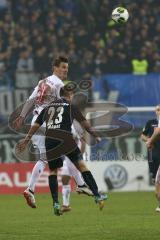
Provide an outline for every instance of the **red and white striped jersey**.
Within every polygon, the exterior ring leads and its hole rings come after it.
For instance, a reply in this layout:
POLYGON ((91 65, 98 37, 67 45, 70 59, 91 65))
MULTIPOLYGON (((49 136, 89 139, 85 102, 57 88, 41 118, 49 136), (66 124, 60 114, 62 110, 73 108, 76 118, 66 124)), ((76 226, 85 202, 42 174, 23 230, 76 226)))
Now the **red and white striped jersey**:
POLYGON ((64 85, 64 84, 61 79, 59 79, 56 75, 52 75, 48 77, 47 78, 40 81, 39 82, 35 89, 29 98, 29 100, 36 98, 35 99, 35 107, 34 112, 38 113, 38 115, 41 111, 47 104, 55 99, 60 98, 60 90, 64 85))

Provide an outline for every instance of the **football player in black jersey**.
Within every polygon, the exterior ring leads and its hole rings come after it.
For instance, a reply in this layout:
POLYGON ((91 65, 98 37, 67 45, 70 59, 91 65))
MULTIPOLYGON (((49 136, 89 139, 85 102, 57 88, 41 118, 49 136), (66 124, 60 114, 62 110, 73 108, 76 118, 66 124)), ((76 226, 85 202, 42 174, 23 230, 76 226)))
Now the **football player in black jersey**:
POLYGON ((46 122, 46 138, 45 142, 47 158, 50 171, 49 179, 49 183, 51 194, 53 199, 54 213, 57 215, 61 215, 60 207, 58 199, 58 189, 57 172, 57 168, 62 167, 63 163, 63 155, 66 155, 75 165, 82 175, 86 184, 88 185, 92 192, 95 197, 95 202, 99 204, 101 210, 104 206, 104 200, 108 197, 105 195, 101 195, 98 191, 98 187, 91 173, 83 160, 82 155, 79 149, 72 136, 71 131, 71 126, 74 119, 75 119, 80 123, 83 128, 95 138, 96 142, 98 142, 101 140, 96 133, 92 128, 90 124, 81 113, 76 106, 72 105, 71 102, 73 95, 72 93, 62 88, 61 93, 62 98, 57 100, 53 102, 41 112, 34 124, 30 129, 25 139, 20 142, 17 147, 18 147, 19 151, 23 151, 33 135, 44 122, 46 122))
POLYGON ((160 130, 160 124, 159 120, 160 114, 160 105, 157 105, 155 109, 155 112, 157 117, 154 119, 147 121, 145 128, 143 130, 141 137, 141 139, 147 143, 148 149, 148 160, 149 168, 152 179, 155 184, 155 187, 156 197, 158 201, 158 205, 159 205, 156 209, 156 212, 160 212, 160 168, 159 170, 160 160, 160 138, 157 138, 159 130, 160 130), (154 148, 150 147, 150 144, 153 143, 154 140, 154 148))

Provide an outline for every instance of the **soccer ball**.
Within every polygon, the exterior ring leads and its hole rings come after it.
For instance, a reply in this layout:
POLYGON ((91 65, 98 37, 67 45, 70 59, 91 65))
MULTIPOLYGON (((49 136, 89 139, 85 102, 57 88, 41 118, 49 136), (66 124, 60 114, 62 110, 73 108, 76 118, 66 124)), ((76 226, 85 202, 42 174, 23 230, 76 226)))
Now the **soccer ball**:
POLYGON ((129 18, 129 14, 127 10, 128 9, 126 9, 122 7, 119 7, 115 8, 112 12, 112 20, 118 23, 123 23, 127 22, 128 18, 129 18))

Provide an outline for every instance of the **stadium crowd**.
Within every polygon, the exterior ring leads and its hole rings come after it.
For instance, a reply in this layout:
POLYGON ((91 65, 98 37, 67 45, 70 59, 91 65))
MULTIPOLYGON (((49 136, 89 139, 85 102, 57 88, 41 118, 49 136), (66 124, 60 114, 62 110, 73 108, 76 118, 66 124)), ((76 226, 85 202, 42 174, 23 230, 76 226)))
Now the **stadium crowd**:
POLYGON ((84 0, 65 0, 61 1, 57 0, 34 0, 30 1, 26 0, 0 0, 0 86, 5 85, 8 87, 14 86, 19 73, 30 75, 31 80, 34 72, 39 79, 51 73, 51 63, 53 58, 58 55, 63 54, 67 55, 70 60, 70 71, 69 76, 70 80, 79 81, 97 73, 101 74, 108 73, 128 73, 133 72, 133 60, 146 60, 147 72, 160 72, 160 52, 159 48, 160 44, 160 6, 159 1, 148 0, 144 1, 132 1, 128 0, 124 1, 130 14, 130 19, 125 25, 116 25, 111 19, 111 15, 112 9, 118 5, 119 1, 99 0, 93 0, 89 2, 84 0))

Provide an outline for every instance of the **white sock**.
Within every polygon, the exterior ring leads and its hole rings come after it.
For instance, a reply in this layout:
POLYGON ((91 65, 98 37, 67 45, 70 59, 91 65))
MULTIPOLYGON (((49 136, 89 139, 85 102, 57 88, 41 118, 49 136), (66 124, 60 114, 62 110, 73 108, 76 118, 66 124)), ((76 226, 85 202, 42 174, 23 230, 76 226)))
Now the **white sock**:
POLYGON ((47 162, 40 160, 35 164, 35 165, 32 171, 32 172, 29 182, 28 189, 29 189, 34 192, 35 188, 35 186, 39 178, 39 177, 44 170, 47 164, 47 162))
POLYGON ((63 204, 65 206, 69 206, 70 204, 70 195, 71 189, 70 185, 64 185, 62 186, 62 190, 63 204))
POLYGON ((83 186, 85 183, 83 179, 81 174, 78 169, 74 168, 76 169, 72 168, 74 169, 70 169, 71 174, 75 180, 77 185, 79 186, 83 186))

